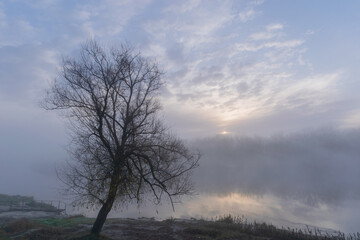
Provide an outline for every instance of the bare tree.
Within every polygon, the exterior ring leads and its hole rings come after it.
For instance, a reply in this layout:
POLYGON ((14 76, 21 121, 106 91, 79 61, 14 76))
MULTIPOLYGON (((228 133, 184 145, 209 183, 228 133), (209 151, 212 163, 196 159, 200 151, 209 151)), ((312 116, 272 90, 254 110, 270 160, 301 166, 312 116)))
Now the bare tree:
POLYGON ((166 196, 173 203, 179 196, 191 193, 190 171, 198 165, 199 154, 189 151, 182 141, 170 134, 158 118, 160 107, 157 96, 162 85, 161 72, 156 63, 142 56, 126 46, 118 48, 104 48, 93 40, 83 45, 78 58, 64 58, 61 73, 48 92, 45 102, 45 109, 63 110, 66 116, 70 121, 73 133, 73 139, 72 150, 73 160, 60 176, 67 186, 69 191, 76 194, 78 203, 99 205, 101 207, 91 231, 95 235, 99 235, 109 212, 113 206, 123 204, 130 201, 139 201, 152 195, 157 204, 166 196))

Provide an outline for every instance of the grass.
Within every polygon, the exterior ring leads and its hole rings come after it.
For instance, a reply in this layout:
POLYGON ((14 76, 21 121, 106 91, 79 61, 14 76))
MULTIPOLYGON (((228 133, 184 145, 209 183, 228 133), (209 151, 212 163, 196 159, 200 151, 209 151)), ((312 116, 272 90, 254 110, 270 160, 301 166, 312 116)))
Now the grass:
MULTIPOLYGON (((193 240, 197 239, 206 240, 235 240, 239 239, 246 240, 263 240, 267 239, 278 240, 360 240, 360 233, 350 235, 346 235, 340 232, 332 235, 322 232, 318 229, 290 229, 278 228, 270 224, 253 222, 249 222, 243 217, 238 217, 230 215, 226 215, 212 220, 203 220, 181 221, 174 219, 170 219, 160 222, 152 220, 144 224, 161 227, 153 231, 141 230, 145 236, 161 240, 173 239, 173 226, 178 228, 176 234, 186 240, 193 240), (167 229, 162 236, 158 238, 155 234, 159 232, 159 229, 167 229)), ((85 217, 81 215, 61 218, 21 219, 9 222, 0 227, 0 240, 11 239, 35 239, 40 240, 44 239, 75 240, 94 240, 96 239, 107 240, 111 239, 103 235, 99 238, 95 238, 89 235, 88 228, 84 228, 79 224, 85 224, 89 226, 93 223, 94 219, 85 217)), ((112 229, 120 229, 126 231, 132 230, 133 237, 138 236, 131 239, 144 239, 139 238, 139 228, 145 221, 137 220, 130 221, 132 224, 126 224, 127 220, 117 219, 109 219, 106 224, 120 223, 121 227, 118 225, 111 225, 112 229)))
POLYGON ((57 227, 66 228, 74 228, 78 226, 80 224, 88 224, 92 225, 94 221, 94 219, 92 218, 86 218, 85 216, 81 215, 74 215, 76 216, 72 216, 64 218, 41 218, 35 221, 39 224, 45 226, 57 227))
POLYGON ((46 240, 50 239, 59 240, 90 240, 94 239, 99 240, 107 240, 109 239, 101 235, 98 239, 87 234, 89 232, 79 231, 79 224, 93 224, 94 219, 84 217, 83 215, 76 215, 74 216, 59 218, 51 218, 29 219, 19 219, 10 221, 6 224, 0 225, 0 240, 16 239, 23 240, 46 240))
POLYGON ((269 238, 279 240, 360 240, 360 233, 346 235, 343 233, 339 232, 335 234, 331 234, 323 232, 316 228, 312 229, 309 228, 305 229, 290 229, 278 228, 270 224, 253 222, 251 223, 247 221, 244 217, 238 217, 230 215, 225 215, 227 216, 219 217, 212 221, 205 221, 201 224, 185 229, 185 232, 189 233, 197 238, 206 240, 211 239, 221 240, 230 239, 248 239, 244 236, 250 236, 259 239, 269 238))

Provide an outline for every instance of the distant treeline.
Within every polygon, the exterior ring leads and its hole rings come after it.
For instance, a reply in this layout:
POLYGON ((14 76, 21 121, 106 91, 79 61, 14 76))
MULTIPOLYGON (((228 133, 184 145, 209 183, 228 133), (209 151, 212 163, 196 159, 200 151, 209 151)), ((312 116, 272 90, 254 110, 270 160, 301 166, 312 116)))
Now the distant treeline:
POLYGON ((57 208, 50 204, 36 201, 33 196, 28 196, 12 195, 0 194, 0 206, 7 206, 11 208, 28 208, 39 209, 54 210, 57 208))

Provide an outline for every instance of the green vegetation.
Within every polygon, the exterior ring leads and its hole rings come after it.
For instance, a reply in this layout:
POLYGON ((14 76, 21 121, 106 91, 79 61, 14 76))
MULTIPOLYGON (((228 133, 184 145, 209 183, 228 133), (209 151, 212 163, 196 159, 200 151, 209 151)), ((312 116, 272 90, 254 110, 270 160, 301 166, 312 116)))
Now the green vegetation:
POLYGON ((89 224, 89 225, 93 224, 94 220, 93 218, 86 218, 85 216, 81 215, 74 215, 76 216, 72 216, 64 218, 41 218, 36 220, 37 223, 44 226, 56 227, 67 228, 74 228, 78 226, 80 224, 89 224))

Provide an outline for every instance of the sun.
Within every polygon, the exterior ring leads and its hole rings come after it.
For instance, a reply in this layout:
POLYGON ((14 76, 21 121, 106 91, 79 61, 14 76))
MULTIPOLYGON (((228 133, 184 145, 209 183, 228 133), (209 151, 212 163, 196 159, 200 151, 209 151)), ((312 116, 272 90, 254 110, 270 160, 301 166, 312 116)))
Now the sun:
POLYGON ((230 134, 230 132, 223 130, 225 131, 221 131, 220 133, 221 135, 225 135, 230 134))

